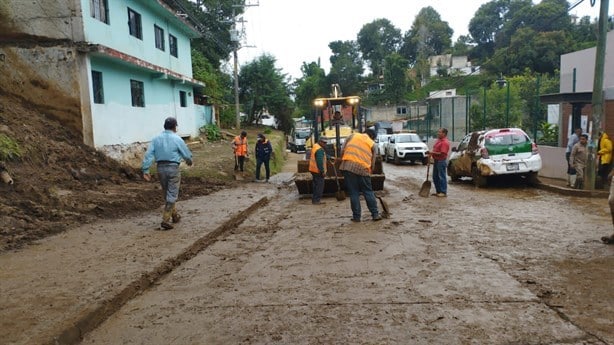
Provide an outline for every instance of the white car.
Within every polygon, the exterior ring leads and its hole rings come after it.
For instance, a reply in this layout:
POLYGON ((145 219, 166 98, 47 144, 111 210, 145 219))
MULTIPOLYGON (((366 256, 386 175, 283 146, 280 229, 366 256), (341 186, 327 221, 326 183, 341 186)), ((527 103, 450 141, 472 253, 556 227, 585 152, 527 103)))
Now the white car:
POLYGON ((397 134, 393 134, 388 140, 388 142, 385 146, 384 160, 387 162, 393 161, 395 164, 399 164, 403 161, 408 161, 412 163, 419 161, 425 165, 428 163, 427 146, 416 133, 401 133, 397 134))
MULTIPOLYGON (((277 118, 273 115, 266 114, 262 114, 259 119, 257 123, 257 124, 272 127, 276 129, 278 128, 277 118)), ((254 124, 256 124, 256 120, 254 120, 254 124)))
POLYGON ((389 137, 391 137, 391 134, 378 134, 375 140, 376 145, 376 154, 380 155, 384 160, 385 145, 387 144, 389 137))
POLYGON ((530 185, 538 182, 538 173, 542 167, 542 160, 537 146, 521 128, 504 128, 485 131, 478 131, 470 133, 461 140, 458 146, 451 149, 448 166, 448 174, 454 182, 462 177, 472 177, 474 184, 478 187, 486 186, 490 178, 503 175, 516 175, 523 176, 530 185))

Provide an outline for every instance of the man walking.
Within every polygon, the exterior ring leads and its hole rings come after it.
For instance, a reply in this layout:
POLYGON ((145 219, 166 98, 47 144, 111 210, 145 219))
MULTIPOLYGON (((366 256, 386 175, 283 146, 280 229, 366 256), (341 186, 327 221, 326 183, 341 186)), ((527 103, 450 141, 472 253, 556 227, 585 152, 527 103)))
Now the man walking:
POLYGON ((375 132, 371 129, 367 129, 366 134, 360 133, 356 133, 349 136, 344 145, 341 155, 342 161, 339 168, 343 172, 346 189, 349 193, 352 215, 352 222, 361 222, 361 213, 360 194, 363 194, 373 221, 378 221, 382 219, 378 209, 377 202, 372 188, 370 175, 375 166, 376 157, 374 140, 375 138, 375 132))
POLYGON ((149 169, 155 159, 157 166, 157 172, 164 196, 165 202, 161 226, 161 230, 169 230, 174 228, 171 222, 178 223, 181 218, 177 211, 175 206, 179 193, 181 177, 179 166, 181 159, 185 160, 188 166, 192 166, 192 154, 182 138, 176 134, 177 124, 176 118, 171 117, 167 117, 164 123, 164 131, 153 139, 149 145, 143 160, 141 169, 143 173, 143 178, 147 181, 151 180, 149 169))
POLYGON ((436 191, 435 195, 439 197, 447 197, 447 159, 450 148, 450 144, 447 137, 448 131, 446 128, 440 128, 437 133, 438 139, 434 142, 433 150, 430 154, 434 161, 432 178, 436 191))
POLYGON ((326 165, 326 153, 324 148, 327 143, 326 138, 320 137, 317 143, 312 146, 309 163, 309 170, 312 176, 312 187, 313 191, 312 196, 312 204, 316 205, 325 204, 321 200, 323 194, 325 177, 327 172, 326 165))
POLYGON ((270 160, 273 149, 271 144, 262 133, 257 134, 257 141, 255 147, 256 165, 255 180, 259 182, 260 178, 261 166, 264 164, 266 176, 266 182, 268 182, 270 177, 270 160))
POLYGON ((242 173, 244 170, 244 165, 245 159, 248 155, 247 136, 247 131, 242 131, 240 135, 235 137, 231 145, 233 149, 235 157, 235 164, 234 171, 240 170, 242 173))
POLYGON ((582 128, 576 128, 574 132, 568 139, 565 155, 568 167, 567 170, 567 186, 572 187, 574 186, 575 182, 576 173, 572 166, 570 162, 570 156, 574 145, 578 142, 580 137, 582 134, 582 128))
POLYGON ((575 169, 576 173, 576 178, 574 188, 579 189, 584 189, 584 179, 585 169, 588 157, 588 149, 587 145, 588 141, 588 134, 581 134, 579 142, 574 145, 571 152, 570 157, 570 165, 575 169))

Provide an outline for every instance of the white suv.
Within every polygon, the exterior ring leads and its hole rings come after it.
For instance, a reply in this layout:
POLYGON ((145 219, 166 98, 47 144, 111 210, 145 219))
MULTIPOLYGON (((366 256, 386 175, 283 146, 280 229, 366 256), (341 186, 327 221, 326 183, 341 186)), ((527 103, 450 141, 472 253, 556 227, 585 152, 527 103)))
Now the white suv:
POLYGON ((393 134, 389 139, 385 146, 384 160, 387 162, 394 161, 395 164, 399 164, 403 161, 409 161, 413 163, 419 160, 422 164, 426 165, 428 161, 427 151, 428 151, 427 145, 422 141, 418 135, 414 133, 401 133, 397 134, 393 134))

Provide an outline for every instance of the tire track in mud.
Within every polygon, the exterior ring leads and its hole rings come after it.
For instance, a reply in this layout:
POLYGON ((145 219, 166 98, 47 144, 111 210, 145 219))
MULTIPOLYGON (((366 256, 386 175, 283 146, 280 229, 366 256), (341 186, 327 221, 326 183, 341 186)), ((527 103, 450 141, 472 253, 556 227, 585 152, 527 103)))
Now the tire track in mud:
POLYGON ((95 329, 112 315, 122 308, 128 301, 143 293, 173 271, 179 266, 193 258, 200 252, 227 236, 247 219, 256 211, 265 206, 271 201, 268 197, 263 197, 243 211, 229 219, 217 228, 199 239, 179 254, 164 261, 152 270, 144 273, 138 278, 130 283, 120 292, 114 296, 101 302, 95 309, 78 318, 77 322, 59 332, 48 344, 79 344, 85 335, 95 329))

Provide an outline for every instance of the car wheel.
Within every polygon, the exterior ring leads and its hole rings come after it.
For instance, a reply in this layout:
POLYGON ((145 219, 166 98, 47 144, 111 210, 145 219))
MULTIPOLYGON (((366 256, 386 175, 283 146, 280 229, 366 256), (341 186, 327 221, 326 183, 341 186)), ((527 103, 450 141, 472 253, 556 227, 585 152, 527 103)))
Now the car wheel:
POLYGON ((540 182, 538 178, 538 173, 536 172, 530 172, 526 177, 526 181, 528 185, 532 186, 536 186, 540 182))
POLYGON ((429 160, 429 157, 426 157, 422 159, 422 163, 423 165, 427 165, 429 160))
POLYGON ((472 174, 473 182, 476 187, 481 188, 486 186, 488 181, 486 176, 481 175, 478 170, 476 166, 475 165, 472 169, 472 174))
POLYGON ((389 159, 387 154, 385 151, 384 158, 384 160, 387 164, 389 161, 389 159))
POLYGON ((394 162, 397 166, 398 165, 400 164, 400 160, 399 155, 398 157, 396 150, 394 153, 394 162))

